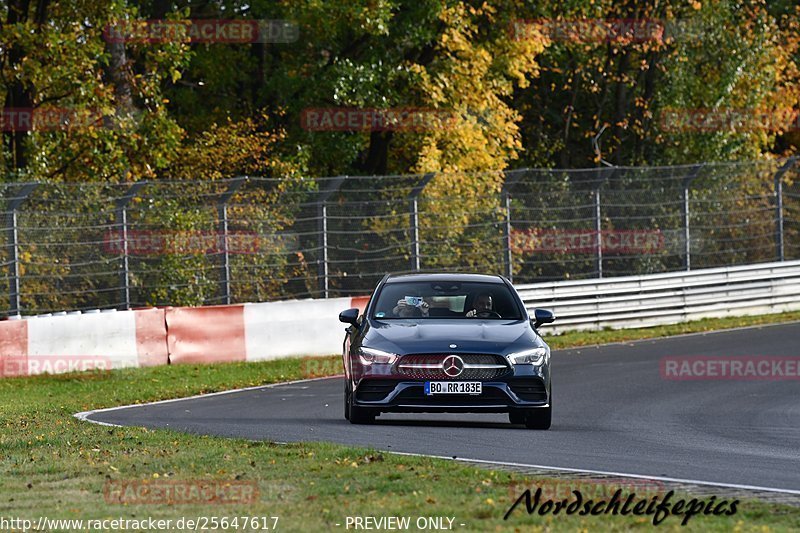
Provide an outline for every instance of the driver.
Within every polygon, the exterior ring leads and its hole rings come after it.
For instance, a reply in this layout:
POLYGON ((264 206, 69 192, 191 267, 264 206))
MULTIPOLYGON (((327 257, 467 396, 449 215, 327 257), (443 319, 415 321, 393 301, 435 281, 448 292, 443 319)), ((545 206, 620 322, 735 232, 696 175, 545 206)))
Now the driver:
POLYGON ((465 315, 467 317, 474 317, 482 315, 486 316, 489 313, 494 314, 492 296, 488 293, 478 293, 473 302, 474 309, 468 311, 465 315))

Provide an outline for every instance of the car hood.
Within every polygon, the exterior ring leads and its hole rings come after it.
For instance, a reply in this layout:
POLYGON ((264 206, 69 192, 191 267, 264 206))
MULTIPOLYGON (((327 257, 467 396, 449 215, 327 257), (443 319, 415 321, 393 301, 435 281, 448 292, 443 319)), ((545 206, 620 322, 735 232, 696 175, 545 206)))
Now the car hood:
POLYGON ((506 354, 533 347, 546 346, 527 321, 513 321, 472 319, 432 320, 408 320, 374 321, 365 336, 362 345, 398 354, 421 353, 472 353, 476 352, 506 354), (450 348, 453 343, 457 348, 450 348))

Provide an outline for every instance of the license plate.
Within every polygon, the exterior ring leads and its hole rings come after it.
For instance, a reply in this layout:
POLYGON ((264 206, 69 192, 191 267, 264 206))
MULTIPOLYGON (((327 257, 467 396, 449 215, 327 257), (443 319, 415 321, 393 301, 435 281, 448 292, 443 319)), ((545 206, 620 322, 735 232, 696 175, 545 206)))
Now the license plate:
POLYGON ((445 382, 425 382, 424 385, 426 395, 444 394, 461 394, 478 395, 482 393, 482 382, 447 381, 445 382))

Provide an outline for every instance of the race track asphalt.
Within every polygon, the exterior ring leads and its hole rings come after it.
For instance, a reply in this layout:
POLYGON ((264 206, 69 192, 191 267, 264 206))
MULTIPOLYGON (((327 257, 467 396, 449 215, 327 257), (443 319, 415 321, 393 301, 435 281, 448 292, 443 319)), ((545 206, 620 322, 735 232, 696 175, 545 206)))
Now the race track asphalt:
POLYGON ((800 357, 800 324, 795 323, 559 351, 553 353, 554 426, 548 431, 533 431, 509 424, 504 414, 383 414, 373 426, 353 426, 343 418, 343 379, 333 378, 92 413, 89 420, 121 425, 157 427, 198 433, 282 442, 301 441, 327 441, 391 451, 663 477, 800 491, 800 380, 672 380, 661 377, 661 358, 681 356, 755 356, 800 357))

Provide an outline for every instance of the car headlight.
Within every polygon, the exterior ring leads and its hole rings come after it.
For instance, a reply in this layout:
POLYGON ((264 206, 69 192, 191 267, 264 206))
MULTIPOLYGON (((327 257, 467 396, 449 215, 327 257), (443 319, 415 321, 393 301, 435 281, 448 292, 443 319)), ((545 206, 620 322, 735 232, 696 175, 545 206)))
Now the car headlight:
POLYGON ((397 354, 387 352, 362 346, 359 349, 358 355, 360 360, 363 365, 382 364, 393 364, 396 360, 398 356, 397 354))
POLYGON ((543 362, 547 352, 545 348, 541 347, 531 349, 509 354, 507 357, 512 364, 523 364, 538 365, 543 362))

